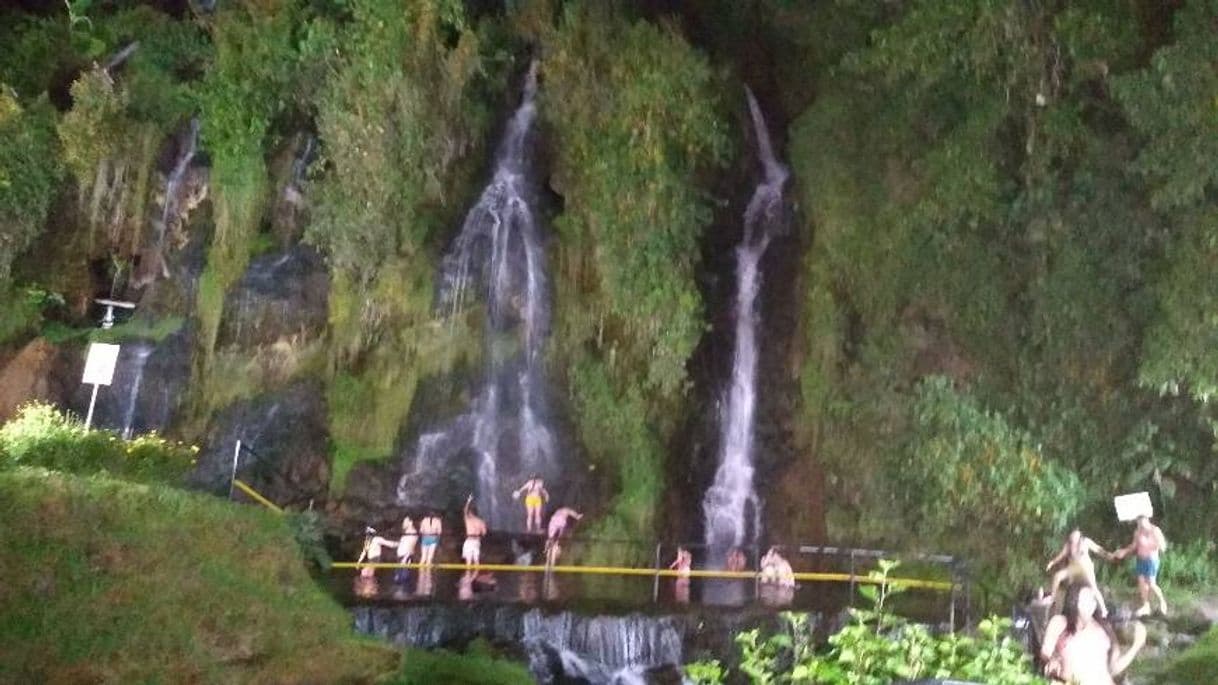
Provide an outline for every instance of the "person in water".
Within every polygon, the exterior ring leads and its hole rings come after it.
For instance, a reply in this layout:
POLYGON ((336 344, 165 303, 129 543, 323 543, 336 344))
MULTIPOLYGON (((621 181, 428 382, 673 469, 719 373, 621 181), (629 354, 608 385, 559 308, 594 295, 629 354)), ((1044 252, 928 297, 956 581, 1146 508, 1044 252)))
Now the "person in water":
MULTIPOLYGON (((1099 603, 1100 615, 1106 617, 1108 612, 1096 580, 1094 566, 1090 554, 1094 552, 1109 560, 1115 558, 1092 540, 1082 535, 1080 530, 1076 528, 1069 533, 1060 552, 1047 563, 1045 570, 1049 572, 1062 561, 1067 561, 1066 565, 1055 573, 1052 578, 1050 595, 1056 599, 1058 592, 1062 585, 1068 581, 1079 582, 1091 588, 1099 603)), ((1060 606, 1055 603, 1054 607, 1060 606)))
POLYGON ((725 569, 730 572, 740 572, 744 570, 747 564, 744 553, 737 547, 732 547, 726 558, 725 569))
POLYGON ((462 557, 468 567, 480 564, 480 550, 481 540, 487 533, 487 523, 477 515, 472 503, 473 495, 472 492, 467 498, 463 511, 466 536, 462 549, 462 557))
POLYGON ((1131 543, 1115 552, 1115 558, 1122 559, 1132 552, 1136 557, 1135 575, 1142 603, 1135 613, 1139 616, 1145 616, 1151 613, 1149 596, 1152 591, 1158 600, 1161 613, 1167 615, 1167 607, 1164 595, 1157 583, 1157 575, 1160 565, 1160 556, 1166 549, 1167 543, 1161 529, 1152 523, 1148 516, 1140 516, 1137 520, 1131 543))
POLYGON ((1129 649, 1122 653, 1111 627, 1099 614, 1101 597, 1088 585, 1071 585, 1067 592, 1064 613, 1053 616, 1047 624, 1041 646, 1040 655, 1045 664, 1044 673, 1055 682, 1077 685, 1115 685, 1115 679, 1127 669, 1146 641, 1146 628, 1139 622, 1133 623, 1134 639, 1129 649))
POLYGON ((549 539, 556 539, 564 535, 567 529, 571 519, 579 520, 583 518, 583 514, 569 507, 561 507, 553 513, 549 521, 547 530, 549 539))
POLYGON ((355 563, 360 564, 367 560, 370 565, 361 567, 360 575, 365 578, 373 577, 376 569, 372 564, 378 563, 381 558, 382 547, 397 547, 396 543, 379 536, 374 528, 368 526, 365 530, 365 537, 360 555, 355 563))
POLYGON ((517 499, 524 493, 524 503, 526 510, 526 532, 542 533, 542 519, 541 514, 543 504, 548 501, 549 495, 544 486, 544 482, 538 473, 534 473, 522 487, 513 492, 513 498, 517 499))
POLYGON ((434 556, 442 530, 442 522, 438 515, 433 511, 421 520, 419 527, 419 532, 421 536, 421 552, 420 563, 424 565, 430 565, 434 563, 434 556))
POLYGON ((679 546, 674 561, 670 564, 669 568, 677 571, 679 579, 688 579, 692 569, 692 553, 684 548, 679 546))
POLYGON ((783 557, 777 547, 771 547, 763 557, 760 564, 760 584, 774 584, 784 588, 794 588, 795 584, 793 570, 788 560, 783 557))
MULTIPOLYGON (((402 534, 397 545, 398 563, 403 564, 409 563, 419 539, 418 533, 411 518, 408 516, 403 519, 402 528, 402 534)), ((405 583, 408 577, 408 568, 398 568, 393 579, 398 583, 405 583)))

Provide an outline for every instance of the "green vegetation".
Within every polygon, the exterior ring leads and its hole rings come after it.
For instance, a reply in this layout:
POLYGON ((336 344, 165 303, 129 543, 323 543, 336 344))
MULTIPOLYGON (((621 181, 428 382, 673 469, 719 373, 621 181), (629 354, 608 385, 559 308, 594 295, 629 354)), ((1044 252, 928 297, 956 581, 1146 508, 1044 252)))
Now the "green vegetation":
MULTIPOLYGON (((740 670, 752 683, 816 683, 824 685, 883 685, 899 681, 954 678, 997 685, 1035 685, 1045 681, 1032 674, 1032 662, 1019 643, 1010 636, 1011 620, 992 617, 979 622, 976 637, 955 633, 932 635, 924 625, 910 623, 890 613, 885 604, 902 589, 885 582, 898 563, 880 560, 878 569, 867 574, 878 584, 859 588, 871 604, 870 610, 851 609, 852 622, 830 638, 827 652, 817 653, 807 615, 783 611, 784 631, 763 638, 757 628, 736 636, 742 652, 740 670)), ((725 675, 717 662, 699 662, 685 667, 686 676, 702 685, 723 683, 725 675)))
POLYGON ((0 290, 7 290, 12 265, 17 256, 30 247, 41 232, 62 175, 62 167, 54 131, 56 114, 45 99, 38 99, 23 105, 0 80, 0 290))
POLYGON ((154 434, 143 435, 127 442, 111 432, 86 430, 80 421, 47 404, 33 403, 22 406, 16 418, 0 428, 0 467, 33 466, 84 475, 102 472, 134 481, 154 483, 177 483, 193 465, 197 449, 168 441, 154 434))
POLYGON ((1156 685, 1190 685, 1198 683, 1218 682, 1218 628, 1213 628, 1194 645, 1179 655, 1170 659, 1163 667, 1148 675, 1156 685))
POLYGON ((541 112, 556 147, 552 184, 564 198, 564 210, 554 223, 560 240, 553 275, 557 295, 554 343, 566 377, 580 439, 591 459, 621 488, 597 530, 597 534, 645 538, 652 528, 663 484, 663 449, 672 436, 688 385, 685 366, 704 328, 704 310, 694 277, 699 260, 699 240, 711 217, 710 197, 702 180, 726 161, 729 150, 718 85, 710 66, 674 29, 632 19, 606 3, 573 3, 564 7, 556 26, 537 27, 546 50, 541 112))
POLYGON ((6 592, 0 594, 0 671, 21 682, 369 682, 393 670, 399 656, 390 648, 351 635, 348 615, 313 583, 283 517, 252 507, 238 507, 216 499, 156 485, 136 485, 100 474, 86 478, 21 466, 0 471, 0 513, 6 522, 0 534, 0 567, 4 568, 6 592))
POLYGON ((526 685, 535 682, 527 668, 520 664, 495 657, 487 643, 476 640, 460 655, 442 650, 429 652, 417 649, 407 649, 402 659, 403 666, 399 674, 389 682, 395 685, 429 685, 433 683, 449 683, 453 685, 526 685))

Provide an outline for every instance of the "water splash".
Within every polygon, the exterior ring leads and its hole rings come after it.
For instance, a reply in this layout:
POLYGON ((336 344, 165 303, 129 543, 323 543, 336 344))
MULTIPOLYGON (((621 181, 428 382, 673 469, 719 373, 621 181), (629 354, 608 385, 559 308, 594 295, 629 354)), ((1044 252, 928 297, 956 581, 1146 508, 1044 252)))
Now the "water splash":
POLYGON ((756 378, 758 359, 757 332, 760 317, 756 302, 761 283, 760 261, 770 241, 782 227, 783 209, 783 188, 789 171, 775 159, 764 117, 752 92, 745 88, 764 176, 748 202, 744 216, 744 236, 736 251, 735 342, 732 373, 725 414, 722 418, 719 466, 703 501, 706 543, 713 550, 723 554, 730 547, 743 545, 757 538, 760 526, 760 508, 753 481, 754 417, 756 406, 756 378))
POLYGON ((547 421, 541 351, 549 329, 550 314, 541 235, 534 208, 536 182, 531 173, 531 136, 536 116, 537 64, 532 65, 525 81, 521 103, 509 121, 497 152, 493 177, 465 218, 462 228, 442 262, 439 277, 438 308, 454 322, 475 292, 485 301, 484 381, 468 413, 458 416, 441 429, 421 435, 410 457, 410 466, 399 482, 397 494, 401 505, 436 504, 436 482, 471 449, 474 454, 472 467, 478 510, 493 528, 522 529, 522 516, 507 516, 504 506, 513 487, 535 472, 548 479, 558 476, 554 434, 547 421), (504 345, 504 337, 515 339, 515 345, 504 345))

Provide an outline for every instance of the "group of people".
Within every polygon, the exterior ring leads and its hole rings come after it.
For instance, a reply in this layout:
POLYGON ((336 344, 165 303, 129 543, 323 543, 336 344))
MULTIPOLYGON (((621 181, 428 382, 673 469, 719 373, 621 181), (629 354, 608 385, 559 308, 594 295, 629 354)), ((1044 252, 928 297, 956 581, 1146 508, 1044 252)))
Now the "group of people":
POLYGON ((1040 656, 1044 664, 1045 675, 1058 681, 1080 685, 1113 685, 1115 678, 1125 671, 1145 642, 1146 629, 1139 621, 1133 621, 1132 643, 1122 650, 1109 619, 1109 611, 1096 581, 1093 553, 1111 561, 1120 561, 1132 554, 1137 559, 1134 567, 1141 603, 1134 613, 1138 617, 1151 615, 1150 594, 1157 598, 1160 612, 1166 616, 1167 604, 1157 581, 1160 559, 1167 546, 1163 532, 1145 515, 1137 519, 1136 526, 1129 544, 1110 553, 1076 529, 1069 533, 1060 552, 1046 565, 1046 573, 1058 568, 1052 577, 1050 595, 1043 600, 1051 604, 1050 615, 1041 640, 1040 656), (1064 602, 1057 600, 1063 584, 1067 586, 1064 602))
MULTIPOLYGON (((372 526, 366 527, 362 550, 356 563, 361 564, 360 573, 365 579, 375 575, 375 564, 381 561, 383 548, 395 549, 398 565, 411 563, 417 546, 419 550, 418 563, 424 566, 434 565, 436 550, 443 532, 443 522, 438 511, 433 510, 423 517, 416 528, 412 517, 403 518, 401 535, 396 540, 379 535, 372 526)), ((462 509, 465 536, 461 549, 461 557, 468 569, 481 565, 481 551, 482 541, 489 531, 486 521, 478 515, 471 492, 462 509)), ((542 533, 541 516, 544 504, 549 501, 549 495, 540 476, 535 474, 513 493, 513 498, 518 499, 523 494, 526 513, 526 533, 542 533)), ((582 519, 583 514, 572 508, 563 506, 552 513, 548 522, 545 552, 547 566, 555 566, 561 553, 561 541, 574 521, 582 519)), ((395 579, 405 578, 406 570, 399 567, 395 579)))

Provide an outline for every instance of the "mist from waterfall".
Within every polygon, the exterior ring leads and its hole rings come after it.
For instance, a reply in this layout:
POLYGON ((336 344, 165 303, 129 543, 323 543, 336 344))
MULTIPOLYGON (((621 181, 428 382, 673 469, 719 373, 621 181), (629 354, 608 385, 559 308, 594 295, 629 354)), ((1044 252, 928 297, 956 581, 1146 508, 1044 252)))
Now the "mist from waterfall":
POLYGON ((472 449, 477 509, 493 528, 511 530, 523 528, 523 517, 506 515, 510 492, 535 472, 548 479, 558 477, 554 433, 548 424, 541 353, 549 328, 550 315, 541 235, 535 211, 536 180, 531 173, 531 137, 536 117, 537 63, 532 64, 526 78, 521 103, 509 121, 496 155, 493 177, 467 215, 460 231, 442 262, 439 278, 439 306, 447 317, 456 317, 476 294, 485 303, 484 376, 470 410, 418 438, 396 492, 401 505, 435 505, 437 480, 472 449))
POLYGON ((714 479, 703 500, 705 543, 714 551, 721 553, 731 547, 747 544, 756 539, 760 531, 760 507, 754 485, 754 430, 757 393, 756 380, 758 361, 757 331, 760 317, 756 301, 761 285, 760 261, 770 241, 783 226, 783 188, 789 171, 775 159, 764 117, 752 92, 745 88, 764 176, 753 192, 745 211, 743 240, 736 249, 736 269, 737 289, 734 304, 735 323, 733 365, 725 412, 721 419, 719 464, 714 479))

